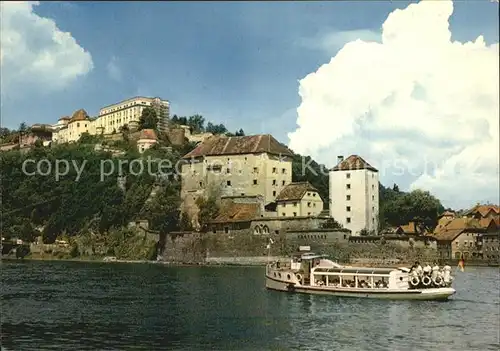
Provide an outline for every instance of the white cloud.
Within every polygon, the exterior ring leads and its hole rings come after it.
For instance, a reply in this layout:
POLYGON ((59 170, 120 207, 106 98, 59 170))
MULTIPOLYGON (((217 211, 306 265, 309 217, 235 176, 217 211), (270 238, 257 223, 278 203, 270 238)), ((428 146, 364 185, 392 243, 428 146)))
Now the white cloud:
POLYGON ((306 48, 310 49, 321 50, 330 54, 334 54, 347 43, 360 39, 366 41, 380 41, 381 37, 380 33, 365 29, 358 29, 360 30, 341 31, 332 30, 328 32, 312 38, 306 38, 299 41, 299 44, 306 48))
POLYGON ((71 35, 58 29, 54 20, 37 15, 33 10, 33 6, 38 6, 40 2, 1 2, 0 7, 2 29, 0 63, 1 67, 2 89, 2 95, 12 97, 18 95, 25 95, 27 87, 43 89, 45 91, 51 91, 61 89, 67 86, 77 78, 86 74, 93 69, 93 63, 91 55, 82 48, 71 35))
POLYGON ((346 44, 331 61, 301 80, 299 90, 302 102, 297 111, 297 129, 289 135, 289 146, 297 152, 315 156, 330 166, 335 164, 336 155, 358 153, 381 170, 382 180, 389 184, 405 179, 411 186, 430 190, 448 206, 467 207, 478 201, 499 201, 499 44, 487 45, 481 35, 473 42, 452 42, 448 22, 453 10, 452 1, 422 1, 403 10, 396 10, 389 15, 382 27, 382 43, 357 40, 346 44), (398 170, 406 169, 404 174, 394 174, 398 170))
POLYGON ((108 75, 114 80, 119 81, 121 81, 122 77, 122 72, 119 66, 118 65, 117 59, 114 55, 108 63, 106 68, 107 68, 108 75))

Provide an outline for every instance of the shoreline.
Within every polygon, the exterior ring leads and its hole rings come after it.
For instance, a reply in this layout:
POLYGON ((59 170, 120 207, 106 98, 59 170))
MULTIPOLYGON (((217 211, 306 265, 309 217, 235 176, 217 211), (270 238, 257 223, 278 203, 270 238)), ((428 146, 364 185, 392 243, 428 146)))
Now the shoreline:
MULTIPOLYGON (((1 261, 17 262, 30 261, 53 261, 70 262, 93 263, 111 263, 146 264, 161 265, 175 267, 238 267, 265 267, 268 262, 267 260, 257 260, 262 257, 248 256, 250 257, 218 257, 208 262, 186 262, 164 261, 134 260, 118 260, 109 261, 101 259, 84 258, 66 259, 53 258, 29 257, 21 259, 13 257, 2 257, 1 261)), ((411 267, 413 263, 402 263, 404 262, 396 264, 387 264, 375 263, 371 264, 363 263, 339 263, 348 266, 365 267, 385 267, 389 268, 406 267, 411 267)), ((500 267, 500 263, 479 262, 473 262, 465 266, 470 267, 500 267)), ((289 258, 284 257, 280 258, 285 260, 289 258)), ((452 266, 455 264, 449 264, 452 266)))

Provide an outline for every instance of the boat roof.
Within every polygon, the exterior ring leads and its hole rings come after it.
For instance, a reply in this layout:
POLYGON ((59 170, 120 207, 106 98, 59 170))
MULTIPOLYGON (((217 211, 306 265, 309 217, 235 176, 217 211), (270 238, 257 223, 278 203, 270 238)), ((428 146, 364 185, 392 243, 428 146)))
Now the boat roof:
POLYGON ((325 255, 317 254, 310 252, 306 253, 304 253, 296 255, 299 257, 303 260, 310 260, 320 258, 325 258, 329 256, 325 255))
POLYGON ((318 267, 314 269, 315 274, 316 272, 321 273, 321 272, 328 273, 332 273, 355 274, 362 275, 377 274, 389 274, 398 269, 392 268, 380 268, 358 267, 353 267, 331 268, 318 267))

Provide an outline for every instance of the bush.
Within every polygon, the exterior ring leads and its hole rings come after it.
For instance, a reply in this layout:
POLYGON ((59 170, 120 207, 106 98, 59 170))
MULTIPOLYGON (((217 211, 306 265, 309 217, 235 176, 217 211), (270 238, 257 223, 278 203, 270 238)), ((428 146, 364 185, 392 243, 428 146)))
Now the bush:
POLYGON ((78 256, 79 256, 79 251, 77 243, 76 245, 75 243, 72 247, 71 251, 69 253, 70 257, 74 258, 78 256))

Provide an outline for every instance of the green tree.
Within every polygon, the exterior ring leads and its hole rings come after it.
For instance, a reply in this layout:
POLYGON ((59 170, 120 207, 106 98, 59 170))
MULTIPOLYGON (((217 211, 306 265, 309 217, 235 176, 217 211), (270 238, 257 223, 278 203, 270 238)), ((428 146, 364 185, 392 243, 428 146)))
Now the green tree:
POLYGON ((148 219, 152 230, 158 231, 160 235, 170 233, 170 232, 179 230, 180 209, 180 185, 176 182, 163 182, 160 186, 153 199, 147 203, 144 209, 144 217, 148 219))
POLYGON ((381 198, 384 221, 390 225, 395 226, 406 224, 411 221, 415 222, 421 229, 426 228, 433 229, 436 225, 438 216, 444 209, 439 200, 432 195, 428 191, 416 190, 408 193, 389 191, 385 187, 385 192, 384 199, 381 198))
POLYGON ((192 132, 195 133, 199 133, 204 131, 205 129, 205 120, 203 116, 196 114, 197 115, 190 116, 187 121, 187 125, 190 127, 192 132))
POLYGON ((324 229, 343 229, 343 226, 333 218, 328 218, 325 222, 321 224, 321 227, 324 229))
POLYGON ((220 210, 220 206, 218 200, 220 197, 220 189, 215 187, 211 187, 208 191, 208 195, 205 197, 201 197, 197 198, 196 203, 199 209, 198 216, 198 222, 200 226, 202 231, 207 231, 208 229, 209 222, 214 219, 218 216, 220 210))
POLYGON ((157 129, 158 119, 156 112, 153 108, 149 107, 147 107, 143 109, 141 116, 139 120, 139 130, 146 129, 157 129))
POLYGON ((222 124, 215 125, 210 122, 209 122, 206 127, 205 131, 211 133, 215 135, 224 134, 228 132, 226 127, 222 124))

